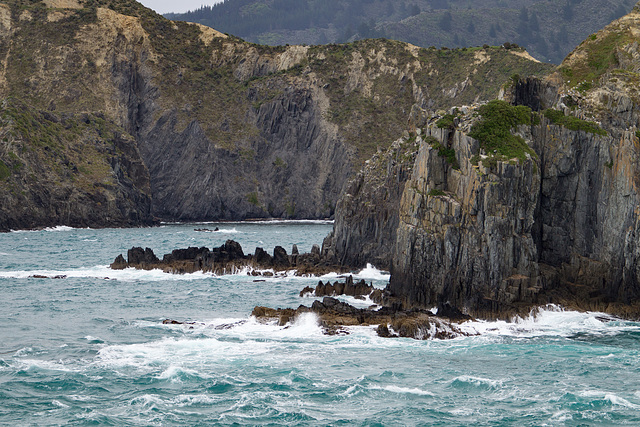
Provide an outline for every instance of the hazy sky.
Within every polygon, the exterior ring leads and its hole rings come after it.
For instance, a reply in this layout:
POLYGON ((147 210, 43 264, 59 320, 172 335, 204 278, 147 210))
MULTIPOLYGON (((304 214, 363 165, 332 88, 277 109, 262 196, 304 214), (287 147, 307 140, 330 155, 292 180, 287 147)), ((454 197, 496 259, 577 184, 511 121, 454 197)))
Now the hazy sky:
POLYGON ((137 0, 145 6, 152 9, 161 14, 172 12, 184 12, 196 9, 203 5, 212 5, 223 0, 182 0, 178 1, 172 0, 137 0))

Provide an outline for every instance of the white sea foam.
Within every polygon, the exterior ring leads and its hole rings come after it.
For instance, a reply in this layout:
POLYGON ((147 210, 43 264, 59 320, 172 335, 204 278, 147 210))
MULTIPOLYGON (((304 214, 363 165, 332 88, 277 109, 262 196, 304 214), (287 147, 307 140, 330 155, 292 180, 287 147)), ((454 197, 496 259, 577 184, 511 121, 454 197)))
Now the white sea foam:
POLYGON ((187 377, 198 377, 199 375, 197 371, 180 366, 171 365, 158 376, 159 379, 164 379, 172 381, 177 383, 182 382, 182 378, 187 377))
POLYGON ((485 378, 466 375, 456 377, 450 381, 452 385, 457 384, 467 384, 476 387, 481 387, 496 388, 502 385, 502 381, 485 378))
POLYGON ((178 274, 166 273, 160 269, 148 270, 140 270, 132 268, 128 268, 121 270, 113 270, 107 265, 102 266, 86 267, 69 270, 30 270, 0 271, 0 278, 26 279, 35 276, 43 276, 49 278, 64 276, 67 278, 93 278, 109 280, 127 281, 127 282, 143 280, 146 281, 163 281, 167 280, 184 281, 208 279, 214 277, 211 273, 197 272, 186 274, 178 274))
POLYGON ((57 232, 68 231, 77 230, 77 228, 61 225, 57 226, 44 228, 43 229, 31 230, 11 230, 12 233, 20 233, 39 232, 43 231, 48 232, 57 232))
POLYGON ((608 401, 613 405, 621 406, 632 409, 640 409, 640 405, 634 404, 623 398, 613 393, 595 390, 588 390, 580 393, 580 396, 585 397, 592 398, 596 398, 608 401))
POLYGON ((410 394, 424 396, 433 396, 435 395, 431 392, 419 389, 420 388, 413 388, 403 387, 392 385, 382 386, 370 386, 369 389, 376 390, 382 390, 387 391, 392 393, 403 394, 410 394))
POLYGON ((390 273, 385 271, 380 270, 375 267, 371 264, 368 263, 366 267, 354 275, 354 278, 363 279, 379 280, 384 281, 389 281, 390 277, 390 273))
POLYGON ((67 405, 63 403, 58 400, 53 400, 52 403, 55 406, 62 408, 69 408, 69 405, 67 405))
POLYGON ((540 336, 571 336, 577 333, 602 334, 607 333, 617 333, 627 330, 640 330, 640 324, 621 321, 605 313, 568 311, 557 305, 550 305, 534 310, 525 318, 514 318, 511 322, 501 321, 481 321, 465 322, 459 325, 462 330, 473 334, 500 336, 529 337, 540 336))

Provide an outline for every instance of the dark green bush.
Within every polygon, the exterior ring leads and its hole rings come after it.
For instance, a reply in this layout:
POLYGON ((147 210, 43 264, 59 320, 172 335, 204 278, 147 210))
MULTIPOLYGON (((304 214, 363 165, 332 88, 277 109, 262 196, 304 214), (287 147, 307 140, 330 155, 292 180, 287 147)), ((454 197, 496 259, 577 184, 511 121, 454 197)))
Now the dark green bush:
POLYGON ((481 116, 480 120, 472 126, 469 136, 478 140, 482 149, 489 155, 501 155, 510 158, 517 158, 521 160, 526 159, 526 152, 535 157, 536 155, 532 149, 527 145, 523 138, 512 134, 512 130, 519 125, 531 125, 532 121, 532 113, 530 107, 520 106, 513 106, 504 101, 494 100, 478 108, 478 112, 481 116))

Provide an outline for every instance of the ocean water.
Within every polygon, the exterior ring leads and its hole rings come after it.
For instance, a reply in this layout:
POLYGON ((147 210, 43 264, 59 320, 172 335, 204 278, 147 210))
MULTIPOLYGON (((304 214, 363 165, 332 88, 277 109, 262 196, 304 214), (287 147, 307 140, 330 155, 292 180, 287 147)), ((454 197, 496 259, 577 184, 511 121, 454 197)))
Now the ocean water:
MULTIPOLYGON (((259 246, 271 252, 275 245, 308 251, 330 231, 331 224, 321 222, 274 223, 174 224, 155 228, 90 230, 61 227, 41 231, 0 234, 0 425, 369 425, 505 426, 510 425, 640 425, 640 324, 593 313, 568 312, 552 305, 527 318, 506 322, 467 322, 461 327, 478 335, 443 341, 379 338, 371 327, 354 327, 346 336, 324 336, 313 315, 307 315, 288 327, 259 323, 249 316, 254 306, 289 307, 312 303, 312 298, 297 295, 304 286, 317 284, 318 279, 294 277, 261 278, 240 274, 216 277, 208 274, 171 275, 156 271, 111 271, 107 265, 133 245, 152 248, 159 255, 187 246, 219 246, 228 238, 239 241, 247 254, 259 246), (196 322, 191 325, 163 325, 162 319, 196 322), (33 276, 67 275, 65 279, 38 279, 33 276), (217 228, 217 233, 194 232, 194 228, 217 228)), ((377 287, 385 287, 388 275, 371 267, 358 274, 377 287)))

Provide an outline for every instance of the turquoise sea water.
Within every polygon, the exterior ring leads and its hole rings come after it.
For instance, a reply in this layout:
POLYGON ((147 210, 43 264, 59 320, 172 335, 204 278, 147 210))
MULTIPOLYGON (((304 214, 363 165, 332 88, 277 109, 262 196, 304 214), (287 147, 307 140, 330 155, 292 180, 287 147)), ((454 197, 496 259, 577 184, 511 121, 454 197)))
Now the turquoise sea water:
MULTIPOLYGON (((330 223, 235 223, 196 225, 168 225, 150 229, 85 230, 60 227, 51 230, 0 234, 0 425, 476 425, 640 425, 640 325, 588 313, 565 312, 550 306, 535 316, 513 322, 472 322, 461 326, 479 335, 438 342, 379 338, 371 327, 352 328, 347 336, 324 336, 311 314, 289 327, 258 323, 249 316, 253 306, 292 307, 313 302, 298 295, 303 286, 316 284, 319 279, 290 277, 261 279, 243 274, 216 277, 199 273, 181 276, 154 271, 112 271, 106 266, 132 246, 150 247, 159 255, 187 246, 219 246, 228 238, 239 241, 247 253, 259 246, 271 251, 275 245, 307 251, 330 231, 330 223), (162 325, 165 318, 197 322, 193 325, 162 325), (67 275, 66 279, 35 279, 32 275, 67 275), (218 233, 194 232, 194 228, 222 228, 218 233)), ((389 276, 368 268, 359 275, 383 288, 389 276)))

